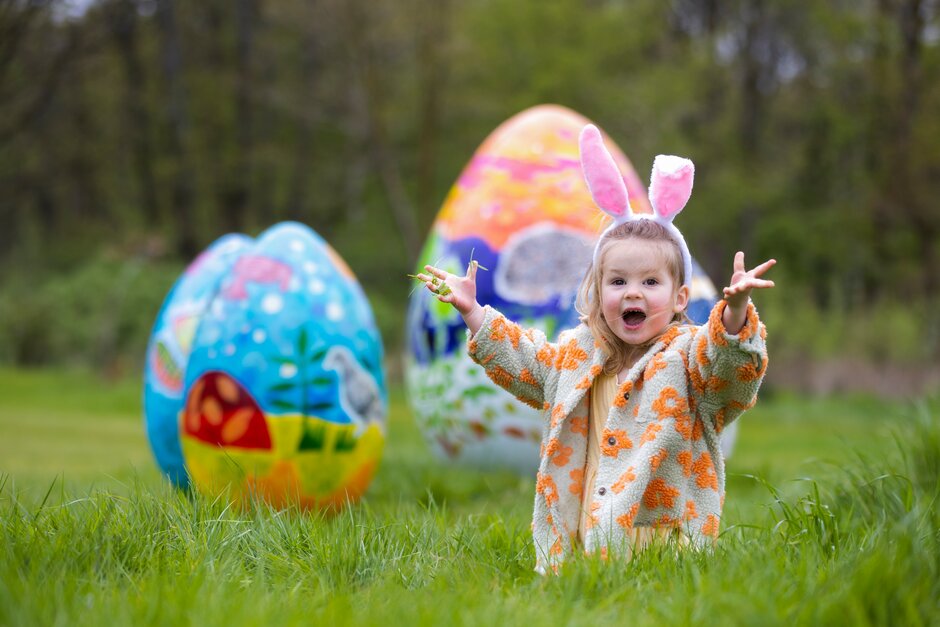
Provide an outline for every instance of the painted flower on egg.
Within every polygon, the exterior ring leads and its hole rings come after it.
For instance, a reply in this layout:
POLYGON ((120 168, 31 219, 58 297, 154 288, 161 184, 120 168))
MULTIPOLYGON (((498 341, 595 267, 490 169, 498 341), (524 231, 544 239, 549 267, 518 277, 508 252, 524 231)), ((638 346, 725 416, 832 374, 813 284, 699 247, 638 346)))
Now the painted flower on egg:
MULTIPOLYGON (((541 329, 550 339, 579 323, 574 301, 602 225, 603 214, 594 204, 582 176, 577 138, 588 119, 562 106, 544 105, 526 110, 502 124, 481 144, 445 199, 418 260, 417 269, 429 263, 458 275, 463 274, 472 258, 490 270, 477 272, 477 298, 481 304, 490 304, 521 325, 541 329)), ((435 299, 427 290, 417 289, 411 294, 407 323, 406 386, 418 424, 432 449, 443 458, 486 468, 501 467, 529 473, 537 468, 542 428, 539 412, 519 402, 492 383, 466 353, 466 329, 456 309, 435 299)), ((695 322, 704 322, 718 295, 713 284, 693 260, 692 298, 687 313, 695 322)), ((652 213, 645 188, 624 154, 608 140, 608 147, 623 174, 634 213, 652 213)))
POLYGON ((145 380, 145 413, 149 438, 160 468, 179 486, 191 482, 209 495, 228 491, 236 499, 252 493, 276 505, 298 505, 308 508, 337 508, 360 497, 371 481, 383 449, 387 396, 382 368, 382 343, 366 297, 345 262, 313 231, 297 223, 283 223, 271 228, 255 241, 243 236, 227 236, 212 246, 192 264, 170 293, 157 319, 148 352, 145 380))

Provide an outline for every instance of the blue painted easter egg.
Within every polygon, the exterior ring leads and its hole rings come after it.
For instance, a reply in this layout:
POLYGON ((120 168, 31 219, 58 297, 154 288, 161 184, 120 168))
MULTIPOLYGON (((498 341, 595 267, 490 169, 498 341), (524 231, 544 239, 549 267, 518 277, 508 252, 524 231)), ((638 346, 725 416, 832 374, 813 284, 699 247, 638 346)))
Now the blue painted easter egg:
POLYGON ((359 498, 371 481, 383 450, 387 395, 382 367, 382 344, 367 298, 347 265, 326 242, 305 226, 285 222, 268 230, 235 257, 198 321, 184 373, 177 428, 186 473, 197 488, 211 495, 226 492, 236 501, 253 494, 279 506, 295 504, 305 508, 338 508, 359 498))
MULTIPOLYGON (((488 270, 477 272, 477 298, 481 304, 489 304, 523 326, 541 329, 550 339, 579 323, 574 304, 578 287, 589 264, 604 214, 593 203, 582 175, 577 136, 589 120, 565 107, 545 105, 526 110, 499 126, 483 143, 455 182, 436 217, 417 264, 419 270, 429 263, 461 276, 473 258, 488 270)), ((539 412, 518 401, 492 383, 466 353, 466 328, 455 309, 436 300, 426 289, 416 289, 410 297, 407 324, 406 386, 414 415, 430 447, 443 459, 484 468, 508 468, 527 473, 537 470, 542 427, 539 412)), ((718 296, 713 284, 693 260, 692 294, 688 314, 695 322, 703 323, 718 296)), ((652 213, 646 190, 626 156, 608 140, 608 148, 622 171, 634 213, 652 213)))

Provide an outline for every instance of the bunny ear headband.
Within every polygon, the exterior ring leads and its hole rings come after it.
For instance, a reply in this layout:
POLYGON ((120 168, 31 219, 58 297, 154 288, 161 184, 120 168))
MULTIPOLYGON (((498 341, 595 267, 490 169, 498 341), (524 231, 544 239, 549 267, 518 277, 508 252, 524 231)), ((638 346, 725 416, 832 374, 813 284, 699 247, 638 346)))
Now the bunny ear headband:
POLYGON ((658 155, 654 161, 649 190, 649 199, 654 210, 653 214, 634 214, 631 210, 626 186, 617 165, 605 146, 600 132, 596 126, 589 124, 581 132, 579 142, 581 161, 584 176, 595 204, 613 218, 613 222, 601 235, 595 247, 593 261, 596 267, 601 242, 615 227, 626 222, 642 219, 651 219, 662 225, 678 244, 682 254, 684 271, 683 284, 690 286, 692 273, 691 255, 680 231, 671 222, 682 210, 690 198, 694 175, 694 166, 691 160, 669 155, 658 155))

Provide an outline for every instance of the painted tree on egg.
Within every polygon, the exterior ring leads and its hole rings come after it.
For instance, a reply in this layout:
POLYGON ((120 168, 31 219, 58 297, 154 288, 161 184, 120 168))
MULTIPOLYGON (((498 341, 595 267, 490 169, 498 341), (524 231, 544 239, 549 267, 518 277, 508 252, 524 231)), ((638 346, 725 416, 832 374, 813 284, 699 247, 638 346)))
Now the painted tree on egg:
MULTIPOLYGON (((302 435, 297 449, 302 451, 323 449, 328 435, 327 427, 321 420, 309 420, 334 408, 337 402, 326 399, 334 380, 321 368, 329 347, 322 341, 311 342, 306 326, 302 328, 298 334, 295 346, 295 357, 274 356, 273 360, 282 366, 287 366, 295 370, 296 376, 271 386, 268 391, 275 396, 272 400, 272 406, 285 412, 300 414, 304 418, 302 435)), ((357 439, 351 429, 340 432, 334 444, 334 450, 341 451, 354 449, 357 439)))

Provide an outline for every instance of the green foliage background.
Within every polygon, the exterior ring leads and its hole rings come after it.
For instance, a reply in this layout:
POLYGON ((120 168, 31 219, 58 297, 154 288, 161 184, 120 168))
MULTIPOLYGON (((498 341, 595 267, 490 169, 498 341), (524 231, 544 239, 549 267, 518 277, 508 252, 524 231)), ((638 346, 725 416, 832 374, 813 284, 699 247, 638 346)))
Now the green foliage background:
POLYGON ((935 0, 829 1, 813 0, 555 0, 403 0, 399 2, 268 0, 99 0, 78 11, 57 0, 0 1, 0 362, 25 365, 73 363, 120 371, 138 367, 149 326, 169 286, 195 254, 226 232, 255 234, 281 219, 300 219, 326 238, 352 266, 371 299, 391 356, 400 352, 408 273, 447 190, 479 144, 500 123, 529 106, 550 102, 568 106, 597 122, 623 148, 643 176, 656 153, 688 154, 698 166, 695 195, 681 225, 694 253, 717 284, 726 281, 733 252, 743 248, 751 261, 776 256, 777 292, 761 300, 774 352, 798 362, 847 357, 882 364, 932 364, 940 354, 940 151, 940 8, 935 0))

